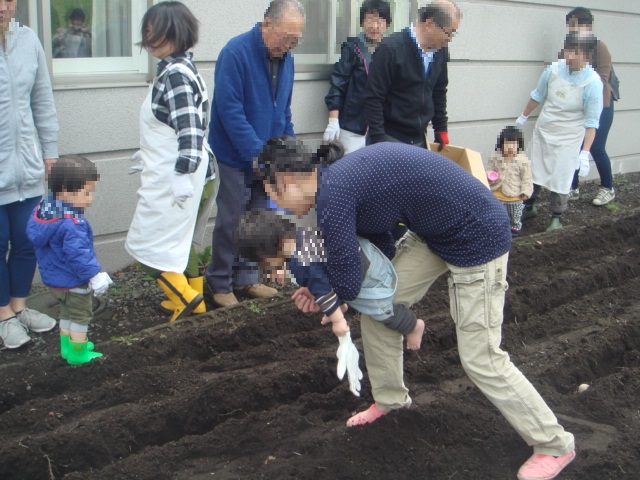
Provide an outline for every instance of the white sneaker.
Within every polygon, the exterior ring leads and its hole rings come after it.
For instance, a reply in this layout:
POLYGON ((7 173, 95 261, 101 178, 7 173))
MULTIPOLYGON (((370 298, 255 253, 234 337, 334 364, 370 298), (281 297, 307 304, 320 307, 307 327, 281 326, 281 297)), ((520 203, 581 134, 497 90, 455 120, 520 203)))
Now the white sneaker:
POLYGON ((56 321, 52 318, 45 314, 25 307, 20 313, 16 314, 17 319, 26 327, 33 332, 37 333, 51 331, 56 325, 56 321))
POLYGON ((611 189, 603 188, 601 187, 596 197, 593 199, 592 204, 596 206, 602 206, 607 204, 612 201, 615 197, 615 193, 613 188, 611 189))
POLYGON ((0 337, 4 343, 5 347, 9 349, 14 349, 23 345, 31 340, 27 333, 28 333, 27 326, 23 325, 15 316, 0 322, 0 337))
POLYGON ((579 188, 575 188, 577 189, 571 189, 569 193, 569 200, 578 200, 580 199, 580 195, 579 188))

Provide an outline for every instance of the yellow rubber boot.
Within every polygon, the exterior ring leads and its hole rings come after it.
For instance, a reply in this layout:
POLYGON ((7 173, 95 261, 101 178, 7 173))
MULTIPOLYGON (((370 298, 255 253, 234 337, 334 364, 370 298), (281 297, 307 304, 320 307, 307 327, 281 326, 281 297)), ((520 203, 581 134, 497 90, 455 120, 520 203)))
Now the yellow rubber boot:
MULTIPOLYGON (((205 293, 204 292, 204 277, 203 276, 188 278, 188 282, 191 288, 201 294, 205 293)), ((206 306, 203 300, 193 311, 193 313, 206 313, 206 306)))
POLYGON ((172 313, 176 310, 176 305, 170 300, 168 299, 163 301, 160 304, 160 308, 163 312, 168 313, 172 313))
POLYGON ((189 316, 200 303, 203 303, 203 296, 190 286, 185 275, 173 272, 163 272, 157 279, 158 284, 175 306, 174 312, 170 320, 172 322, 189 316))

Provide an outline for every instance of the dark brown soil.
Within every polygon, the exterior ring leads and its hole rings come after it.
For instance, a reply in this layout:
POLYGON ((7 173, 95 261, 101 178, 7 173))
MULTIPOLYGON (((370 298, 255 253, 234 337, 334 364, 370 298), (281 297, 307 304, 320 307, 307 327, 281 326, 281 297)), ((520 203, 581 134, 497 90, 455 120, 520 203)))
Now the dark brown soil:
MULTIPOLYGON (((92 338, 104 357, 85 366, 69 367, 58 355, 57 334, 36 335, 27 348, 0 352, 0 479, 38 480, 199 479, 515 479, 518 467, 532 452, 465 376, 459 362, 444 278, 414 308, 428 323, 422 350, 405 354, 405 372, 415 406, 386 416, 370 426, 348 429, 344 423, 352 413, 367 407, 372 400, 365 374, 362 398, 355 398, 335 376, 337 342, 328 328, 319 325, 319 315, 301 315, 285 297, 265 302, 245 302, 236 308, 216 311, 169 326, 156 307, 162 296, 155 285, 134 268, 113 275, 116 281, 104 310, 92 327, 92 338)), ((539 215, 513 243, 502 344, 558 415, 562 424, 576 435, 578 457, 561 476, 566 479, 595 480, 639 478, 640 466, 640 174, 616 177, 617 201, 609 209, 590 206, 596 185, 582 185, 586 198, 571 204, 562 232, 542 233, 549 219, 543 197, 539 215), (589 390, 577 394, 578 385, 588 383, 589 390)), ((350 317, 354 338, 361 349, 357 317, 350 317)))

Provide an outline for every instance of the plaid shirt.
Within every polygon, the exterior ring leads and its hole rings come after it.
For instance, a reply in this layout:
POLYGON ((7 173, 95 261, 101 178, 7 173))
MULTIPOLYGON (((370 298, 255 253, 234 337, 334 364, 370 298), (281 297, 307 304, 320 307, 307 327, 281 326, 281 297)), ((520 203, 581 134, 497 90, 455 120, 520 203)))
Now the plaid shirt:
POLYGON ((154 82, 152 94, 152 112, 159 121, 174 129, 178 137, 179 155, 175 165, 175 172, 183 174, 192 173, 196 171, 202 158, 202 151, 204 135, 207 123, 208 98, 203 98, 201 93, 203 89, 194 81, 177 68, 168 70, 161 77, 160 74, 171 64, 180 63, 186 66, 202 81, 191 59, 192 53, 180 53, 166 58, 158 63, 157 72, 158 77, 154 82), (204 119, 200 115, 200 107, 204 113, 204 119))

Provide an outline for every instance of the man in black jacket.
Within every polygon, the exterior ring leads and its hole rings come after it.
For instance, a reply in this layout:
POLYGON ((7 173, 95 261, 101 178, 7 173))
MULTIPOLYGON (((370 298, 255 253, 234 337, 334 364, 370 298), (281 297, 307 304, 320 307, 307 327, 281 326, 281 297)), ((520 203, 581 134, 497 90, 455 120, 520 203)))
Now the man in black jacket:
POLYGON ((365 135, 367 131, 367 126, 363 104, 364 91, 371 62, 372 55, 392 21, 390 3, 384 0, 365 0, 360 9, 360 24, 363 31, 356 37, 348 37, 342 45, 340 60, 335 63, 330 82, 330 89, 325 98, 325 102, 329 111, 329 121, 323 137, 325 143, 338 140, 343 145, 346 154, 365 146, 365 135))
POLYGON ((364 97, 364 106, 369 129, 367 136, 368 144, 386 141, 393 141, 426 147, 425 132, 430 121, 433 125, 436 140, 441 149, 449 143, 447 122, 446 99, 448 80, 447 68, 448 56, 447 44, 451 42, 459 25, 461 14, 456 4, 447 0, 438 0, 420 9, 417 23, 384 39, 377 49, 371 67, 364 97))

